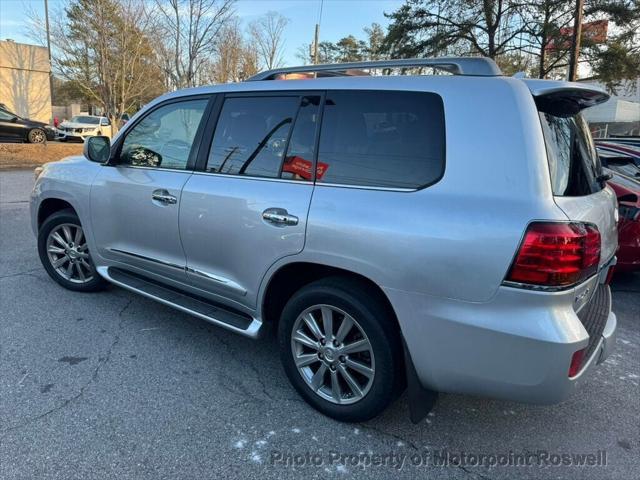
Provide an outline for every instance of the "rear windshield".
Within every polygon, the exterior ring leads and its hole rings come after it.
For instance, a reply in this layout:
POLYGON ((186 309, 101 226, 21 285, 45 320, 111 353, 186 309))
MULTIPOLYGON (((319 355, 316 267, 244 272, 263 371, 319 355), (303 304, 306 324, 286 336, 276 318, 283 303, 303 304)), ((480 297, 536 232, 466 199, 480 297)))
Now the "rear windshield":
POLYGON ((585 196, 599 191, 604 187, 597 179, 602 173, 602 169, 588 126, 580 113, 569 116, 557 116, 550 113, 540 112, 540 117, 545 140, 553 193, 559 196, 585 196))

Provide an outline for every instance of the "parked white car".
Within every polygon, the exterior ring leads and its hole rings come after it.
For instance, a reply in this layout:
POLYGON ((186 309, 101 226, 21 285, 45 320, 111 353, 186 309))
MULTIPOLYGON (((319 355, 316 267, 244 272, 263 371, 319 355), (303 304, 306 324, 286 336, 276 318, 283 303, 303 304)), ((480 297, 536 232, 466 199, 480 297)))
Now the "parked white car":
POLYGON ((69 139, 78 139, 84 141, 87 137, 101 135, 111 137, 111 124, 108 118, 103 116, 79 115, 71 118, 71 120, 62 122, 58 127, 56 138, 61 141, 65 141, 69 139))

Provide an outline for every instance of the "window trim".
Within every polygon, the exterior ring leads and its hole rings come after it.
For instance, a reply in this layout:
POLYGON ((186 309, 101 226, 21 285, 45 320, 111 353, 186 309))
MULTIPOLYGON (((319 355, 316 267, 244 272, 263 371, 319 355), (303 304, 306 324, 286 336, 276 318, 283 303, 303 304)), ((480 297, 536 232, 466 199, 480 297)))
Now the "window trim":
MULTIPOLYGON (((270 90, 268 91, 233 92, 222 94, 216 101, 205 127, 205 135, 203 139, 194 170, 196 172, 218 176, 235 177, 259 180, 293 182, 300 184, 315 184, 315 177, 317 161, 317 149, 321 127, 322 113, 324 106, 325 91, 319 90, 270 90), (319 117, 319 123, 314 141, 314 157, 312 161, 313 176, 311 180, 298 180, 284 179, 280 177, 271 177, 251 175, 241 175, 233 173, 208 172, 206 168, 215 133, 225 101, 230 98, 239 98, 248 97, 252 98, 267 97, 298 97, 300 102, 303 96, 320 96, 319 117)), ((291 137, 301 106, 299 102, 285 147, 285 155, 288 150, 291 137)), ((280 176, 282 173, 282 168, 284 161, 284 156, 280 166, 280 176)))
POLYGON ((192 172, 195 168, 197 157, 200 151, 205 132, 206 121, 217 99, 221 95, 215 94, 201 94, 176 97, 159 103, 150 108, 142 115, 133 122, 128 122, 125 128, 111 147, 111 152, 109 161, 103 165, 124 168, 130 168, 155 170, 177 172, 192 172), (131 131, 143 120, 149 115, 159 109, 171 104, 188 102, 196 100, 207 100, 207 104, 204 111, 194 138, 186 165, 184 169, 179 169, 162 167, 138 166, 128 164, 120 163, 122 149, 124 141, 131 131))
POLYGON ((317 187, 341 188, 408 193, 416 192, 430 187, 440 182, 444 177, 447 165, 447 135, 446 112, 444 100, 440 94, 432 91, 392 89, 326 89, 324 90, 271 90, 265 91, 231 92, 217 95, 204 129, 204 133, 200 146, 194 172, 202 174, 224 177, 236 177, 248 179, 303 184, 312 184, 317 187), (316 178, 320 138, 322 130, 326 97, 332 92, 365 92, 369 93, 392 92, 428 94, 436 96, 442 107, 443 151, 442 166, 440 175, 432 181, 414 188, 400 187, 387 187, 371 185, 358 185, 323 182, 317 182, 316 178), (206 166, 215 131, 225 98, 252 97, 272 97, 275 96, 321 96, 321 101, 319 112, 319 125, 316 131, 313 162, 313 180, 296 180, 248 175, 241 175, 206 171, 206 166))

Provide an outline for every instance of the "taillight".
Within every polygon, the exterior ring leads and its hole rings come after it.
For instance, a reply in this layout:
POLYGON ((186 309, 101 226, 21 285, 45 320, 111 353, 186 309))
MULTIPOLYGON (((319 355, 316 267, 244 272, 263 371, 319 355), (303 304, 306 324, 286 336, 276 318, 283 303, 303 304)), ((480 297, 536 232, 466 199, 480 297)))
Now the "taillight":
POLYGON ((567 287, 578 283, 596 273, 600 257, 601 240, 599 231, 595 225, 583 223, 556 223, 534 222, 529 225, 516 257, 505 280, 509 282, 548 287, 567 287))

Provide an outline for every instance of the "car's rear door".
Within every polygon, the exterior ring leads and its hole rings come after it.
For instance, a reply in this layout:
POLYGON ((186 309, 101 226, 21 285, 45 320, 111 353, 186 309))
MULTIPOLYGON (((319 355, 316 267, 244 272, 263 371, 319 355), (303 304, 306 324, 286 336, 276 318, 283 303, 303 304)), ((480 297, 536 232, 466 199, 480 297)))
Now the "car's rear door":
POLYGON ((231 300, 249 307, 254 306, 261 280, 270 266, 280 258, 300 252, 304 246, 307 215, 314 186, 312 172, 322 96, 318 93, 272 92, 273 93, 228 94, 222 99, 207 128, 214 131, 210 149, 183 189, 180 211, 180 232, 187 259, 187 276, 192 285, 211 298, 231 300))
POLYGON ((127 130, 114 147, 115 164, 102 168, 93 183, 91 193, 91 219, 93 232, 99 256, 141 273, 146 273, 181 282, 186 282, 185 268, 186 261, 179 234, 178 221, 182 190, 193 170, 197 150, 202 134, 204 120, 207 116, 210 96, 196 96, 169 101, 155 107, 127 130))

